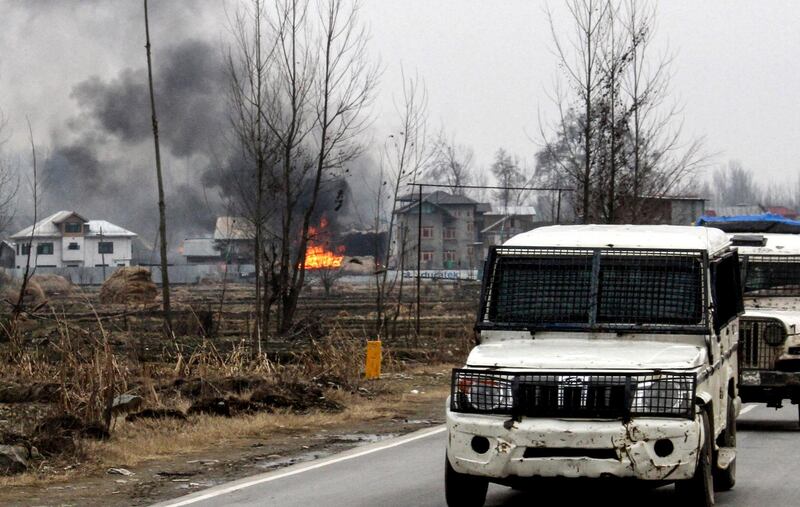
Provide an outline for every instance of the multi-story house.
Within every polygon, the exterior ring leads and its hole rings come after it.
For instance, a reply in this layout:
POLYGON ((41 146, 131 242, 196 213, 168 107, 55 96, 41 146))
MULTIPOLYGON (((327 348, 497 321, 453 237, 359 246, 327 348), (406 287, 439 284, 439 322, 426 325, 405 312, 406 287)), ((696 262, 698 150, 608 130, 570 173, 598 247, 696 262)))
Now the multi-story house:
POLYGON ((481 253, 484 259, 488 253, 489 247, 497 245, 502 245, 505 241, 518 234, 532 230, 537 226, 536 221, 536 212, 534 206, 524 205, 517 206, 499 206, 495 209, 490 209, 482 214, 481 229, 479 233, 483 249, 481 253))
POLYGON ((137 234, 103 220, 88 220, 74 211, 60 211, 14 234, 10 238, 16 242, 16 267, 24 267, 30 252, 30 266, 35 267, 74 267, 129 266, 131 262, 131 243, 137 234))
POLYGON ((473 269, 477 267, 476 248, 480 248, 476 226, 476 216, 479 203, 465 196, 453 195, 443 191, 438 191, 423 195, 421 206, 417 195, 404 196, 399 199, 401 205, 396 211, 396 228, 393 238, 394 262, 398 268, 410 269, 416 266, 419 245, 422 269, 473 269))

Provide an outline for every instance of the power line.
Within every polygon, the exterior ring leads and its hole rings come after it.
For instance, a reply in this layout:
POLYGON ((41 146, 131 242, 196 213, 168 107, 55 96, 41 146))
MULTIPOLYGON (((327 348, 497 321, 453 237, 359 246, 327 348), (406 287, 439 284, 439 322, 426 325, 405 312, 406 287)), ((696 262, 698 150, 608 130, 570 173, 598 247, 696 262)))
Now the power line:
POLYGON ((448 188, 452 189, 456 188, 463 189, 476 189, 499 190, 533 191, 575 191, 575 188, 565 187, 518 187, 496 186, 466 185, 453 185, 429 183, 406 183, 407 186, 433 187, 436 188, 448 188))

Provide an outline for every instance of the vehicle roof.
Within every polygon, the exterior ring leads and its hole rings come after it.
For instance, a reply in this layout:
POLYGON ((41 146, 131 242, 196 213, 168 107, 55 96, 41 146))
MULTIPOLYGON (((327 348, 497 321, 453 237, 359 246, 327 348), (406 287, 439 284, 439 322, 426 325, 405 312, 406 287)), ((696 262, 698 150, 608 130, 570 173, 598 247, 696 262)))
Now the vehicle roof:
POLYGON ((794 234, 749 234, 737 233, 728 235, 731 240, 736 236, 763 237, 765 241, 764 246, 755 246, 737 245, 736 247, 740 253, 747 255, 800 255, 800 235, 794 234))
POLYGON ((541 227, 515 236, 504 242, 504 246, 570 247, 589 248, 619 248, 689 250, 701 250, 715 253, 729 246, 731 242, 725 233, 718 229, 704 227, 661 225, 557 225, 541 227))

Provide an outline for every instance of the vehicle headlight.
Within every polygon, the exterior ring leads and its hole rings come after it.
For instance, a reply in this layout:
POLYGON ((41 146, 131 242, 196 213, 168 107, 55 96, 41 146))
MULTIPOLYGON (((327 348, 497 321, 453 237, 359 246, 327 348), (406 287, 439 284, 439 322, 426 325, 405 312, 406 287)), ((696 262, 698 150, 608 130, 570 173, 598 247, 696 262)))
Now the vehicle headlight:
POLYGON ((513 399, 510 380, 481 374, 467 374, 456 377, 456 383, 454 393, 456 406, 461 409, 467 409, 471 411, 489 413, 505 413, 511 411, 513 404, 513 399))
POLYGON ((660 379, 641 382, 637 385, 631 409, 632 413, 639 415, 684 415, 690 411, 693 393, 692 383, 686 381, 671 379, 660 379))

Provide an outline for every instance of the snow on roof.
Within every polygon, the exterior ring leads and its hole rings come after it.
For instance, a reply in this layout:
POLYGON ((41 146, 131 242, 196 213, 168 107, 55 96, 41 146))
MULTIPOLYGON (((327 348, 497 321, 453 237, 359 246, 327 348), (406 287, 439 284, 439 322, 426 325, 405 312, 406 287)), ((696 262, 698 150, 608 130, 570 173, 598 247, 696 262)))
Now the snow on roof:
POLYGON ((504 246, 576 247, 583 248, 648 248, 678 250, 704 250, 713 253, 721 250, 730 245, 727 235, 718 229, 689 226, 655 225, 557 225, 538 228, 515 236, 505 242, 504 246))
POLYGON ((800 255, 800 235, 796 234, 759 234, 755 233, 751 234, 737 233, 729 234, 730 239, 739 238, 754 239, 763 238, 764 245, 738 245, 734 244, 740 253, 747 255, 800 255))
POLYGON ((134 237, 138 235, 128 230, 104 220, 91 220, 88 223, 90 229, 86 236, 120 237, 134 237))
POLYGON ((76 217, 89 225, 89 229, 88 236, 100 235, 101 228, 103 236, 114 237, 135 237, 136 234, 112 223, 102 220, 87 220, 77 213, 73 211, 60 211, 38 221, 34 226, 29 226, 10 236, 11 239, 20 240, 31 237, 32 229, 34 237, 61 237, 61 232, 59 225, 72 216, 76 217))

